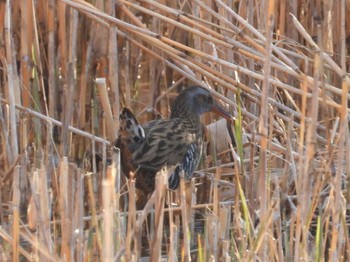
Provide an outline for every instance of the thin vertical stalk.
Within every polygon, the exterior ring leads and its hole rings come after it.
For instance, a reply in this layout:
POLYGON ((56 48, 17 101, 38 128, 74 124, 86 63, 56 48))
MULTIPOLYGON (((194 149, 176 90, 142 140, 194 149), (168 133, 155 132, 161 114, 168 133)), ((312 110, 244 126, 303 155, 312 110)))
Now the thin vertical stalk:
POLYGON ((38 187, 40 198, 40 227, 42 227, 41 233, 42 235, 41 239, 42 237, 41 246, 50 253, 49 254, 53 255, 52 253, 54 249, 51 237, 51 233, 52 233, 50 225, 50 218, 52 214, 51 207, 51 203, 49 197, 49 191, 47 179, 46 166, 42 163, 39 172, 39 182, 38 187))
POLYGON ((66 4, 62 1, 57 1, 57 7, 58 29, 58 41, 59 45, 58 47, 60 51, 60 63, 59 63, 62 69, 61 72, 62 76, 63 74, 63 79, 67 80, 66 79, 67 75, 67 46, 67 39, 66 34, 67 36, 66 29, 66 4))
POLYGON ((18 251, 19 243, 19 209, 21 196, 20 195, 20 180, 19 182, 20 176, 20 166, 16 166, 14 170, 14 174, 12 186, 13 194, 12 198, 13 210, 12 228, 13 246, 12 250, 13 256, 13 260, 11 260, 15 262, 19 261, 19 249, 18 251))
MULTIPOLYGON (((117 36, 115 27, 110 27, 109 31, 108 40, 108 60, 109 78, 109 82, 112 92, 114 95, 114 100, 112 110, 114 116, 118 116, 120 112, 120 105, 119 82, 119 74, 118 51, 118 47, 117 36)), ((115 17, 116 4, 117 0, 108 0, 107 3, 107 10, 109 10, 109 14, 114 17, 115 17)), ((118 131, 118 124, 119 126, 118 118, 116 117, 114 121, 114 125, 118 131)), ((114 139, 116 135, 114 132, 114 139)), ((128 88, 130 87, 125 87, 128 88)))
POLYGON ((102 180, 102 186, 104 217, 104 229, 103 234, 104 238, 103 247, 104 258, 106 262, 111 261, 112 261, 114 255, 113 230, 113 187, 112 180, 109 178, 102 180))
POLYGON ((61 256, 64 260, 68 261, 72 261, 72 252, 70 244, 71 242, 71 219, 69 209, 70 204, 69 195, 68 185, 70 185, 69 176, 69 169, 67 157, 63 157, 60 164, 60 195, 59 193, 60 201, 61 221, 62 241, 61 256))
POLYGON ((169 190, 167 190, 167 201, 169 208, 169 247, 168 256, 169 262, 173 262, 178 261, 177 256, 177 249, 178 245, 177 236, 176 232, 177 230, 176 226, 174 222, 174 214, 173 209, 171 204, 172 202, 172 198, 171 194, 169 190))
POLYGON ((221 175, 221 170, 220 165, 221 167, 221 161, 218 161, 217 164, 214 180, 213 178, 213 212, 214 216, 219 217, 219 201, 220 203, 219 197, 219 193, 218 182, 220 181, 221 175))
MULTIPOLYGON (((168 177, 168 170, 164 167, 156 176, 156 187, 155 191, 156 195, 155 210, 155 231, 153 237, 151 248, 151 252, 150 261, 160 261, 161 257, 161 247, 163 231, 164 215, 165 194, 168 177)), ((188 223, 185 220, 184 223, 188 223)))
POLYGON ((84 248, 84 223, 83 219, 84 215, 84 198, 83 181, 83 177, 82 173, 80 169, 78 169, 76 173, 77 173, 77 178, 75 197, 74 195, 75 200, 74 204, 75 208, 73 224, 73 228, 77 230, 78 230, 78 234, 76 237, 76 241, 77 245, 75 249, 75 253, 76 261, 78 262, 82 262, 83 260, 84 248))
POLYGON ((92 219, 92 223, 94 227, 96 233, 97 243, 97 247, 99 255, 99 258, 102 260, 100 261, 104 261, 104 255, 102 251, 102 241, 101 234, 97 217, 96 202, 96 198, 95 200, 94 193, 92 179, 91 174, 89 174, 86 176, 88 188, 88 192, 90 200, 89 202, 90 206, 92 219))
POLYGON ((106 125, 107 137, 109 141, 111 141, 115 140, 117 131, 116 132, 116 127, 113 120, 112 110, 111 109, 108 97, 108 93, 107 89, 106 80, 105 78, 97 78, 96 80, 96 84, 98 88, 102 106, 104 111, 104 114, 106 118, 106 125))
POLYGON ((16 102, 18 99, 19 92, 18 87, 16 83, 17 74, 15 71, 15 67, 14 50, 11 31, 12 33, 11 23, 12 25, 11 16, 11 1, 7 0, 5 8, 6 9, 5 14, 5 26, 4 30, 5 36, 5 42, 7 65, 7 92, 9 103, 10 125, 10 139, 11 155, 8 156, 11 164, 16 157, 17 159, 18 151, 17 123, 17 115, 15 107, 16 102))
POLYGON ((31 7, 31 1, 21 1, 21 28, 20 26, 21 32, 21 52, 20 50, 21 56, 21 62, 20 69, 23 86, 22 97, 23 105, 26 107, 30 107, 31 103, 30 92, 30 57, 29 52, 31 43, 31 39, 30 37, 32 29, 33 24, 30 18, 30 13, 33 9, 31 7))
POLYGON ((50 117, 57 118, 56 109, 56 99, 57 89, 55 85, 55 69, 56 62, 55 57, 56 59, 55 50, 56 45, 55 38, 55 13, 56 1, 52 0, 48 0, 48 13, 47 17, 48 21, 47 20, 48 30, 48 85, 49 95, 48 93, 49 99, 48 114, 50 117))
MULTIPOLYGON (((42 57, 41 51, 40 44, 39 40, 40 38, 37 26, 34 26, 35 25, 37 25, 37 19, 34 11, 35 1, 31 1, 31 9, 33 9, 31 19, 33 20, 32 25, 33 23, 33 31, 34 34, 33 39, 34 61, 38 69, 34 71, 34 77, 36 82, 35 82, 38 86, 39 93, 42 94, 43 102, 45 110, 45 115, 47 115, 48 111, 47 96, 44 84, 44 78, 42 73, 43 71, 43 66, 41 57, 42 57)), ((39 100, 34 102, 39 103, 39 100)), ((39 104, 37 106, 40 108, 39 104)))
POLYGON ((265 53, 264 76, 264 80, 262 90, 261 103, 261 107, 259 126, 259 132, 261 135, 261 139, 260 144, 261 148, 260 155, 260 164, 259 185, 260 207, 261 216, 265 217, 268 206, 268 202, 267 189, 268 185, 267 176, 268 171, 267 168, 267 163, 268 137, 268 124, 269 120, 268 116, 269 110, 268 111, 269 105, 268 100, 270 93, 270 75, 271 67, 270 69, 271 55, 272 35, 274 23, 274 0, 268 2, 269 4, 268 11, 266 19, 267 19, 267 27, 266 48, 265 53))
POLYGON ((184 253, 182 258, 183 260, 181 261, 189 261, 190 259, 190 240, 188 222, 187 206, 186 197, 185 186, 184 175, 182 171, 182 173, 180 183, 180 188, 181 208, 182 219, 183 237, 183 245, 184 253))
MULTIPOLYGON (((262 137, 261 138, 260 145, 261 147, 259 163, 260 167, 259 180, 259 188, 258 188, 260 200, 260 217, 267 218, 267 213, 269 206, 269 198, 268 193, 269 183, 267 174, 269 173, 267 163, 268 158, 267 153, 269 146, 268 134, 269 134, 268 128, 269 118, 269 106, 268 99, 270 95, 270 75, 271 69, 270 65, 271 61, 272 45, 272 36, 274 24, 274 12, 275 4, 274 0, 270 0, 268 4, 268 10, 266 18, 266 35, 267 33, 266 42, 265 58, 264 71, 264 78, 262 90, 261 103, 261 107, 259 126, 258 130, 262 137)), ((267 252, 267 245, 263 245, 260 253, 263 260, 267 259, 266 258, 267 252)), ((261 222, 262 224, 266 222, 261 222)))
POLYGON ((70 29, 68 55, 68 60, 67 67, 68 71, 66 72, 67 80, 67 90, 65 98, 65 103, 64 118, 62 132, 62 145, 61 152, 62 156, 69 156, 71 144, 71 134, 68 129, 68 127, 72 121, 74 110, 75 109, 73 105, 75 98, 75 93, 76 73, 77 41, 77 32, 79 17, 79 15, 77 11, 71 8, 70 9, 71 13, 70 14, 70 29))
MULTIPOLYGON (((4 161, 5 162, 3 168, 5 169, 9 163, 13 163, 14 159, 13 158, 12 153, 9 136, 8 129, 7 130, 6 125, 5 118, 3 112, 3 107, 1 103, 0 106, 0 129, 2 133, 2 137, 1 135, 2 140, 2 144, 4 148, 2 149, 6 157, 4 161)), ((1 206, 0 209, 1 211, 1 206)))
POLYGON ((131 249, 132 244, 134 237, 133 231, 134 232, 135 231, 136 221, 136 211, 135 194, 136 196, 135 187, 135 182, 134 175, 130 173, 129 186, 129 206, 128 204, 129 211, 126 240, 126 259, 129 260, 131 259, 132 250, 131 249))

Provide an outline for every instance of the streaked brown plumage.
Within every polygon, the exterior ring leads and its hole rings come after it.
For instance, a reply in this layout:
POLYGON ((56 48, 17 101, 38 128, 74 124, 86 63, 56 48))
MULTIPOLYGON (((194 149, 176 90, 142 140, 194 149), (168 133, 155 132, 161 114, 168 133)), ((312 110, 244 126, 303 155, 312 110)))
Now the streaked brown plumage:
POLYGON ((141 127, 129 109, 124 108, 120 116, 120 129, 119 136, 115 144, 121 151, 121 163, 123 172, 127 177, 130 172, 135 172, 136 180, 136 187, 147 193, 154 191, 155 179, 155 174, 165 165, 175 167, 175 172, 169 178, 169 188, 176 189, 179 184, 179 174, 182 169, 187 179, 191 178, 199 163, 201 156, 203 140, 203 127, 200 121, 200 117, 203 113, 212 111, 228 119, 233 118, 215 102, 209 91, 202 87, 194 86, 186 89, 179 94, 172 105, 170 119, 165 119, 155 120, 147 123, 141 127))

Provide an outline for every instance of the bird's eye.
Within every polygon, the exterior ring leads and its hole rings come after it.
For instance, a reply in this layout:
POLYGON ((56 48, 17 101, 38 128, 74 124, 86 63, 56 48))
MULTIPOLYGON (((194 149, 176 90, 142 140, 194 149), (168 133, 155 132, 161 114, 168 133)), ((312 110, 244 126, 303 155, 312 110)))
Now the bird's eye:
POLYGON ((207 103, 212 104, 213 102, 213 98, 210 96, 208 96, 206 100, 207 100, 207 103))

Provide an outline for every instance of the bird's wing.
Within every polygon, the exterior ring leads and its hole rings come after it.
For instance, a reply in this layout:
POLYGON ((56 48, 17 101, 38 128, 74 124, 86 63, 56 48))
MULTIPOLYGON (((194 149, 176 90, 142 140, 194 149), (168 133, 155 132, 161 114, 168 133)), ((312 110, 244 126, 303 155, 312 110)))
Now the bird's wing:
POLYGON ((190 133, 186 132, 184 127, 180 119, 170 119, 168 120, 161 120, 153 121, 144 126, 146 137, 145 139, 133 154, 133 162, 137 166, 158 171, 163 165, 175 165, 181 162, 184 158, 190 144, 196 140, 195 135, 190 133))

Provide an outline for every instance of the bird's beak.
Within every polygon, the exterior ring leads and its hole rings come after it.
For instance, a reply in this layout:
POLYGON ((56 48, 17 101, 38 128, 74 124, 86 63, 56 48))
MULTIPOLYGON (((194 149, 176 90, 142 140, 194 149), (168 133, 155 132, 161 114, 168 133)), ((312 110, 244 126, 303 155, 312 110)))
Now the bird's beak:
POLYGON ((234 121, 234 117, 232 116, 224 109, 219 105, 218 104, 214 104, 213 109, 212 107, 212 112, 216 113, 218 115, 223 117, 229 121, 233 122, 234 121))

